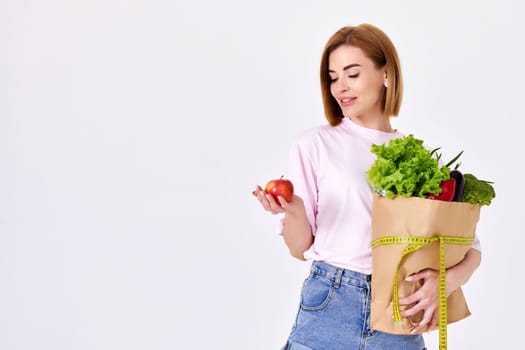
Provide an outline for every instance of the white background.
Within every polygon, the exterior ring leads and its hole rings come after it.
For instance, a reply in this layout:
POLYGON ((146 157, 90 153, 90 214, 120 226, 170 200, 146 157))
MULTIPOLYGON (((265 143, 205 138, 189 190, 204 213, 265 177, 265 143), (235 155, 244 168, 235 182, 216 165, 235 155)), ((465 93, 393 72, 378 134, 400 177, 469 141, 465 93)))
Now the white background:
MULTIPOLYGON (((275 235, 276 219, 261 209, 251 193, 254 186, 284 174, 290 142, 302 130, 324 123, 317 71, 325 41, 341 26, 366 22, 379 26, 392 38, 400 54, 406 87, 402 112, 393 126, 442 148, 446 160, 464 149, 462 169, 494 182, 498 194, 492 206, 483 208, 478 230, 483 248, 483 264, 464 289, 473 316, 449 327, 449 349, 491 349, 517 347, 522 329, 524 288, 517 283, 523 277, 523 138, 525 85, 522 11, 511 1, 462 2, 382 1, 178 1, 143 0, 39 1, 2 0, 0 4, 0 99, 0 350, 138 349, 277 349, 283 344, 293 322, 308 264, 292 259, 280 237, 275 235)), ((430 349, 437 349, 437 331, 425 337, 430 349)))

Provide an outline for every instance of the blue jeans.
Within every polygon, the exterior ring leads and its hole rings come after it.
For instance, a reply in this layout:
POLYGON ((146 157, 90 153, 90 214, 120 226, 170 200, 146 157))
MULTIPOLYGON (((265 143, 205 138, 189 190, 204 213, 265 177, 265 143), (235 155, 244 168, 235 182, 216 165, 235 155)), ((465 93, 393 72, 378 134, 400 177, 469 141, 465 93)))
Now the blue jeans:
POLYGON ((288 341, 283 350, 411 350, 425 350, 424 338, 420 335, 397 335, 371 330, 369 326, 371 297, 371 276, 348 270, 335 267, 324 262, 313 262, 310 275, 305 281, 301 293, 300 307, 288 341))

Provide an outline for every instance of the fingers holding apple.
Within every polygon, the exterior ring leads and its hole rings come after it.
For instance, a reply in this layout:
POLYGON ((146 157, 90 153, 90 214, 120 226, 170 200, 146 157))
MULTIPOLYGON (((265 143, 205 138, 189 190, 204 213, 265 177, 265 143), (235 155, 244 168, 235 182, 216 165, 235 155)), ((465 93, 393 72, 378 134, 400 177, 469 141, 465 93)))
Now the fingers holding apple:
POLYGON ((251 192, 258 200, 261 204, 265 210, 271 212, 272 214, 276 214, 281 213, 285 211, 283 207, 281 206, 279 202, 276 202, 272 195, 268 194, 259 186, 257 186, 255 191, 251 192))
POLYGON ((276 214, 284 212, 287 210, 287 206, 286 208, 287 203, 282 196, 278 196, 276 201, 276 199, 271 194, 265 193, 264 195, 266 199, 266 200, 269 204, 269 211, 270 211, 274 214, 276 214), (283 202, 285 205, 284 207, 282 204, 283 202))
POLYGON ((284 179, 282 177, 279 179, 270 180, 266 185, 264 191, 260 186, 256 186, 256 190, 251 193, 257 198, 264 208, 264 209, 273 213, 274 214, 285 212, 289 207, 289 203, 293 201, 294 197, 293 190, 293 185, 290 180, 284 179))

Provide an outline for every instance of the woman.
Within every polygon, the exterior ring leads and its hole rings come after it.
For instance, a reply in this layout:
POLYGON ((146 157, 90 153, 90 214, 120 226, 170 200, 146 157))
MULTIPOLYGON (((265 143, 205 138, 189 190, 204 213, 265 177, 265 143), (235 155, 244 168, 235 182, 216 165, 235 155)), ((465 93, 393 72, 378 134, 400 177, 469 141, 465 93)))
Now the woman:
MULTIPOLYGON (((371 219, 372 191, 365 174, 375 160, 370 150, 372 144, 381 144, 403 135, 392 128, 389 117, 398 115, 402 97, 402 81, 399 61, 395 47, 385 33, 375 26, 363 24, 341 28, 329 39, 322 56, 320 76, 324 108, 329 124, 306 131, 293 143, 290 154, 288 178, 294 183, 295 195, 289 204, 281 197, 276 201, 257 186, 255 194, 265 210, 282 216, 282 236, 292 256, 302 260, 313 260, 310 275, 303 285, 300 307, 285 349, 313 349, 326 350, 349 349, 424 349, 424 339, 419 333, 427 327, 436 329, 438 318, 438 272, 429 269, 408 277, 413 281, 421 280, 423 286, 410 296, 400 299, 400 305, 415 304, 401 313, 404 318, 424 310, 424 318, 414 327, 411 335, 395 335, 371 330, 369 324, 371 296, 370 287, 372 266, 371 241, 371 219)), ((446 271, 447 294, 465 283, 480 264, 481 256, 477 239, 462 262, 446 271)))

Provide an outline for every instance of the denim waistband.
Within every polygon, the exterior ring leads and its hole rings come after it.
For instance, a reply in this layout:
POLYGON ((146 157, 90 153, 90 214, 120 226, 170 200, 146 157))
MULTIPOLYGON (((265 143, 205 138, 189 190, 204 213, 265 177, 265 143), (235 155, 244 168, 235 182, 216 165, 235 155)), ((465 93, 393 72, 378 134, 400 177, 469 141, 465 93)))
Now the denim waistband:
POLYGON ((369 275, 354 271, 337 267, 327 263, 319 261, 313 261, 311 268, 311 273, 321 276, 331 280, 336 284, 349 284, 355 286, 366 288, 370 288, 371 275, 369 275))

